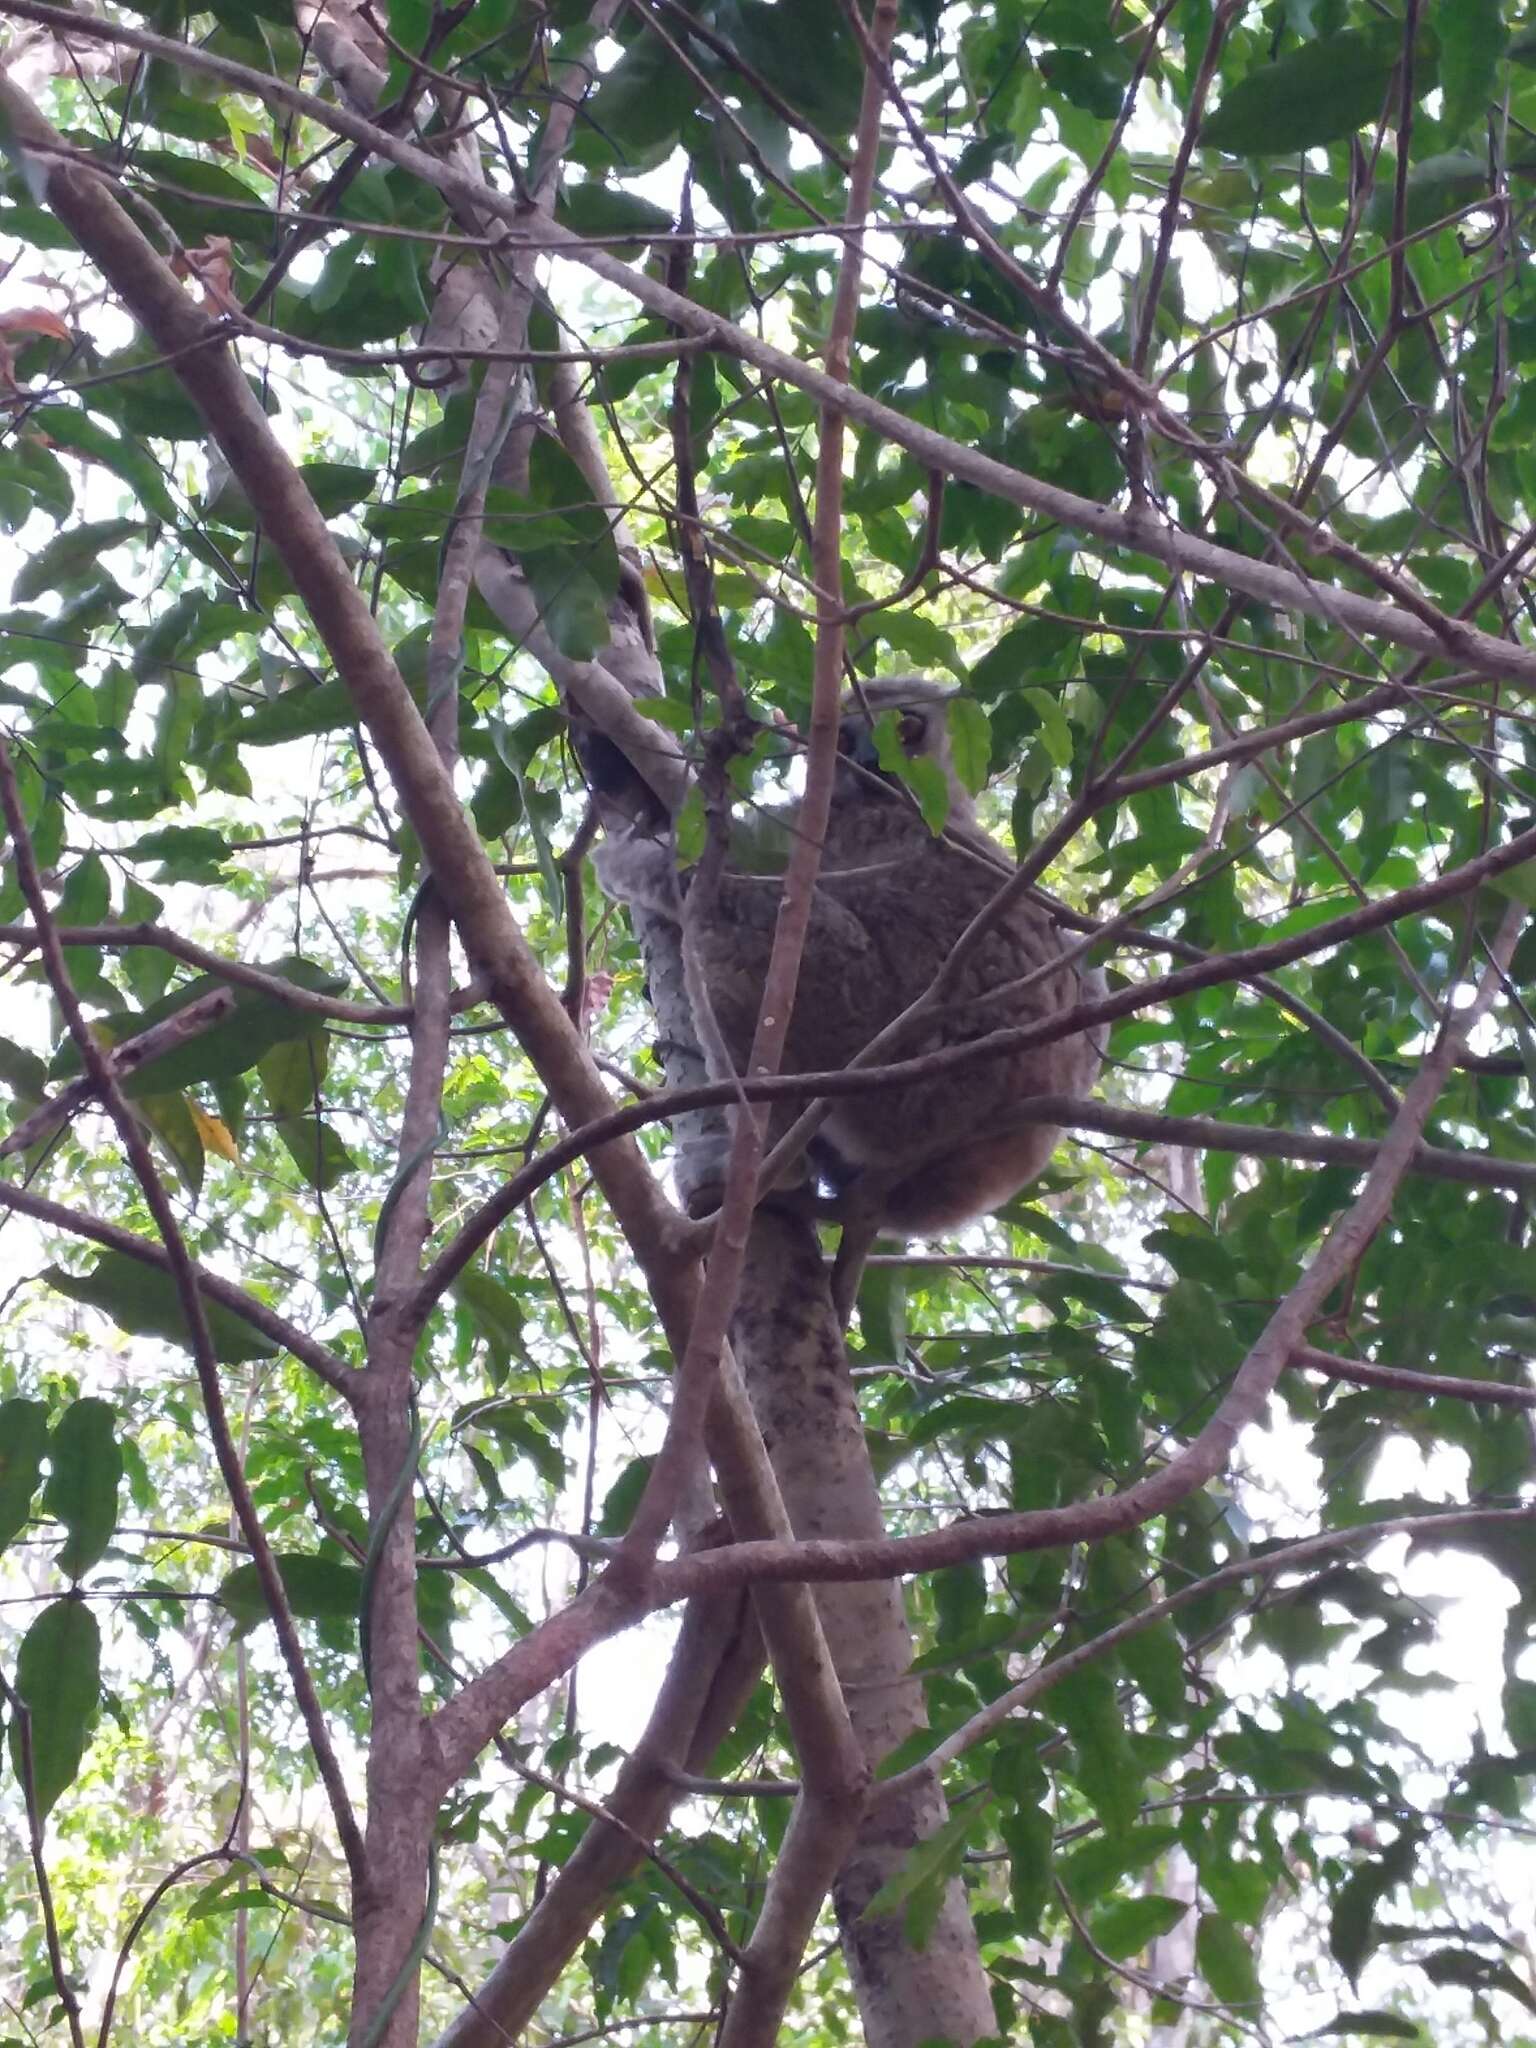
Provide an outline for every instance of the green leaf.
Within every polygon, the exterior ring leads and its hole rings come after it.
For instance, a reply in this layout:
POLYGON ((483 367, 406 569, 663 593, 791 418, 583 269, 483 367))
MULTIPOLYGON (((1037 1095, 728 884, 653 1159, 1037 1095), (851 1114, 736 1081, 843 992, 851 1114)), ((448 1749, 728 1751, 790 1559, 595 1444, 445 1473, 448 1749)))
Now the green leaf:
POLYGON ((1215 1998, 1230 2006, 1258 2006, 1263 1999, 1254 1958, 1247 1943, 1236 1926, 1222 1915, 1207 1912, 1201 1914, 1196 1935, 1196 1959, 1200 1972, 1215 1998))
POLYGON ((1074 739, 1071 726, 1056 695, 1042 687, 1028 686, 1019 693, 1038 717, 1041 730, 1041 742, 1054 767, 1058 769, 1070 769, 1074 753, 1074 739))
MULTIPOLYGON (((355 1565, 308 1553, 282 1553, 276 1557, 278 1572, 290 1608, 297 1618, 329 1621, 357 1619, 363 1572, 355 1565)), ((269 1609, 254 1562, 245 1562, 228 1574, 218 1589, 218 1599, 235 1618, 237 1636, 243 1636, 269 1618, 269 1609)))
MULTIPOLYGON (((99 1699, 100 1631, 86 1603, 69 1597, 47 1606, 30 1625, 18 1651, 14 1685, 28 1712, 33 1787, 39 1818, 44 1818, 78 1773, 99 1699)), ((18 1782, 24 1782, 19 1717, 10 1728, 10 1754, 18 1782)))
POLYGON ((880 769, 896 776, 913 792, 927 828, 937 836, 944 828, 949 816, 951 793, 947 778, 938 761, 927 755, 910 758, 905 751, 900 735, 900 719, 897 710, 887 708, 875 719, 873 732, 880 769))
POLYGON ((1057 1683, 1050 1694, 1051 1710, 1072 1737, 1077 1754, 1076 1777, 1086 1797, 1111 1831, 1130 1827, 1139 1807, 1141 1774, 1136 1767, 1117 1697, 1113 1672, 1102 1662, 1085 1665, 1057 1683))
POLYGON ((1447 138, 1460 136, 1487 110, 1495 91, 1499 64, 1508 41, 1500 0, 1438 0, 1429 19, 1439 42, 1441 87, 1443 95, 1442 124, 1447 138))
POLYGON ((692 865, 701 857, 707 840, 708 822, 704 798, 699 786, 696 782, 689 789, 674 824, 674 842, 679 863, 685 866, 692 865))
POLYGON ((1050 1815, 1037 1805, 1024 1804, 1001 1816, 998 1829, 1009 1856, 1010 1898, 1019 1935, 1027 1937, 1038 1931, 1041 1917, 1052 1896, 1052 1876, 1054 1864, 1054 1826, 1050 1815))
POLYGON ((904 1859, 897 1871, 883 1883, 865 1908, 864 1917, 874 1919, 890 1915, 913 1900, 920 1891, 937 1887, 942 1891, 961 1866, 968 1840, 985 1822, 985 1812, 971 1809, 951 1815, 932 1835, 917 1843, 904 1859))
MULTIPOLYGON (((583 237, 618 237, 632 235, 639 240, 669 232, 674 224, 672 213, 638 194, 590 180, 570 184, 564 189, 556 215, 557 221, 583 237)), ((630 241, 625 252, 632 259, 635 245, 630 241)))
POLYGON ((1084 111, 1103 121, 1113 121, 1120 112, 1131 69, 1129 61, 1111 46, 1089 51, 1072 47, 1043 50, 1038 59, 1040 70, 1052 89, 1084 111))
POLYGON ((283 1116, 276 1125, 280 1139, 307 1182, 321 1193, 326 1192, 349 1173, 356 1170, 357 1163, 336 1131, 320 1119, 308 1116, 283 1116))
POLYGON ((1346 138, 1380 114, 1399 55, 1398 39, 1394 31, 1347 29, 1337 34, 1315 38, 1274 62, 1257 67, 1224 93, 1220 106, 1205 120, 1200 139, 1204 146, 1246 156, 1292 153, 1346 138))
POLYGON ((1340 2011, 1333 2020, 1298 2038, 1305 2040, 1361 2036, 1377 2038, 1418 2041, 1421 2037, 1421 2029, 1417 2024, 1392 2013, 1378 2010, 1340 2011))
MULTIPOLYGON (((1488 193, 1489 177, 1485 159, 1468 150, 1455 150, 1425 158, 1412 166, 1405 184, 1404 226, 1410 233, 1429 226, 1488 193)), ((1374 232, 1388 234, 1394 226, 1395 194, 1392 188, 1383 185, 1374 193, 1365 211, 1365 222, 1374 232)), ((1510 415, 1504 414, 1499 422, 1502 428, 1510 415)))
POLYGON ((1156 1894, 1144 1894, 1115 1900, 1092 1916, 1089 1927, 1095 1944, 1114 1961, 1123 1961, 1140 1953, 1149 1943, 1170 1931, 1190 1910, 1188 1902, 1156 1894))
POLYGON ((14 580, 11 593, 13 603, 25 603, 50 590, 69 590, 83 581, 96 581, 99 555, 145 529, 143 521, 131 517, 91 522, 60 530, 53 538, 23 563, 14 580))
POLYGON ((974 795, 984 787, 990 770, 992 746, 990 721, 984 708, 972 698, 962 696, 952 699, 948 706, 948 728, 951 757, 962 785, 974 795))
POLYGON ((59 1568, 74 1580, 80 1579, 102 1556, 116 1526, 119 1487, 124 1464, 115 1433, 115 1411, 108 1401, 86 1396, 68 1406, 53 1431, 48 1446, 50 1474, 42 1496, 43 1510, 64 1525, 68 1538, 56 1557, 59 1568))
POLYGON ((145 1094, 135 1091, 134 1109, 164 1148, 188 1192, 195 1198, 202 1191, 205 1162, 203 1139, 187 1097, 179 1092, 145 1094))
POLYGON ((1464 1947, 1446 1947, 1416 1959, 1417 1965, 1433 1984, 1457 1986, 1471 1991, 1481 1999, 1493 1991, 1504 1992, 1530 2012, 1536 2012, 1536 1997, 1520 1976, 1505 1962, 1464 1947))
POLYGON ((320 1019, 310 1019, 310 1028, 301 1035, 285 1040, 260 1057, 256 1066, 271 1113, 280 1120, 299 1115, 313 1102, 328 1065, 328 1037, 320 1019))
POLYGON ((45 1098, 47 1090, 47 1065, 38 1055, 6 1038, 0 1036, 0 1082, 17 1097, 21 1105, 27 1108, 40 1104, 45 1098))
POLYGON ((240 1873, 237 1869, 231 1869, 199 1892, 192 1904, 185 1911, 185 1920, 192 1922, 232 1912, 263 1908, 273 1909, 286 1903, 259 1887, 247 1884, 236 1889, 227 1888, 240 1873))
POLYGON ((1406 1826, 1396 1840, 1378 1856, 1358 1864, 1336 1892, 1330 1919, 1330 1950, 1353 1984, 1377 1943, 1375 1920, 1378 1905, 1389 1893, 1412 1876, 1423 1837, 1421 1829, 1406 1826))
POLYGON ((119 477, 146 507, 168 523, 176 519, 176 508, 159 467, 143 447, 120 438, 81 410, 62 405, 41 405, 30 413, 29 424, 45 434, 53 445, 99 462, 119 477))
POLYGON ((1055 1866, 1069 1893, 1079 1905, 1091 1904, 1111 1890, 1123 1877, 1140 1872, 1165 1855, 1179 1839, 1179 1829, 1170 1825, 1144 1825, 1113 1834, 1099 1834, 1071 1852, 1055 1866))
POLYGON ((231 849, 222 832, 207 826, 165 826, 139 836, 123 850, 123 858, 135 861, 155 860, 161 864, 155 880, 211 885, 223 882, 222 866, 231 857, 231 849))
MULTIPOLYGON (((129 1096, 171 1093, 211 1082, 217 1084, 249 1071, 271 1049, 294 1039, 306 1039, 317 1028, 314 1014, 259 991, 237 986, 233 1011, 222 1022, 196 1035, 139 1069, 125 1085, 129 1096)), ((201 976, 179 985, 165 997, 138 1014, 120 1013, 112 1019, 114 1043, 137 1034, 207 994, 229 985, 214 976, 201 976)), ((311 992, 336 994, 346 986, 338 977, 299 957, 260 963, 263 972, 311 992)), ((79 1055, 71 1049, 55 1060, 54 1078, 67 1079, 79 1071, 79 1055)))
MULTIPOLYGON (((299 475, 323 516, 333 518, 369 498, 379 482, 378 473, 360 465, 335 461, 314 461, 299 465, 299 475)), ((234 475, 228 472, 218 491, 205 507, 208 516, 239 531, 253 530, 259 523, 254 507, 234 475)))
POLYGON ((0 1551, 28 1523, 48 1436, 48 1407, 44 1402, 17 1397, 0 1403, 0 1551))
POLYGON ((259 746, 280 744, 291 739, 346 728, 356 722, 357 712, 350 693, 339 677, 317 683, 305 675, 300 680, 242 718, 236 731, 241 745, 259 746))
MULTIPOLYGON (((102 1310, 131 1335, 157 1336, 189 1349, 191 1341, 175 1284, 170 1274, 121 1252, 105 1251, 98 1254, 95 1265, 86 1273, 76 1275, 56 1266, 47 1267, 40 1276, 65 1296, 102 1310)), ((216 1357, 226 1365, 277 1356, 279 1347, 227 1308, 205 1298, 204 1305, 216 1357)))
POLYGON ((452 1292, 469 1313, 492 1355, 492 1377, 499 1384, 514 1357, 527 1357, 523 1334, 527 1313, 518 1297, 499 1281, 478 1267, 465 1268, 454 1285, 452 1292))
POLYGON ((857 1298, 857 1312, 864 1355, 895 1364, 903 1357, 906 1329, 907 1276, 904 1267, 867 1264, 860 1280, 857 1298))
POLYGON ((628 1528, 650 1477, 655 1458, 643 1455, 627 1462, 603 1498, 596 1522, 597 1534, 618 1537, 628 1528))

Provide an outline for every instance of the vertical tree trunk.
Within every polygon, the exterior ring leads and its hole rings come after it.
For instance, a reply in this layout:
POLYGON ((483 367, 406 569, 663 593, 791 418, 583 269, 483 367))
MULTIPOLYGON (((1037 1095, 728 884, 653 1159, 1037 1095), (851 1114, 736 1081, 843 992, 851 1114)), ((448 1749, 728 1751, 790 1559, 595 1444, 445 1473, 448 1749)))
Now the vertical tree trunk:
MULTIPOLYGON (((797 1537, 879 1537, 887 1532, 816 1233, 806 1221, 770 1206, 758 1212, 732 1338, 797 1537)), ((952 1881, 926 1947, 919 1952, 906 1940, 901 1915, 866 1917, 867 1904, 918 1842, 929 1837, 948 1815, 938 1786, 872 1805, 834 1889, 834 1903, 869 2048, 911 2048, 937 2037, 964 2047, 994 2032, 996 2023, 962 1882, 952 1881)), ((886 1581, 818 1588, 818 1606, 857 1737, 872 1766, 927 1722, 920 1682, 910 1674, 912 1642, 898 1583, 886 1581)))

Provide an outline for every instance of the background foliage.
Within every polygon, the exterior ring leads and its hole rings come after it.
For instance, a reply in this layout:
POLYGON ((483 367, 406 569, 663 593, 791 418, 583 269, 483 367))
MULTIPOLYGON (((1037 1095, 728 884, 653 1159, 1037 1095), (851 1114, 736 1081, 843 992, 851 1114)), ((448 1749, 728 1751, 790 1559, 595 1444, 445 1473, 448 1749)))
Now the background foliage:
MULTIPOLYGON (((1231 1477, 1128 1536, 946 1570, 909 1587, 935 1739, 1044 1660, 1279 1539, 1333 1531, 1337 1549, 1273 1581, 1225 1581, 1067 1677, 947 1774, 954 1823, 892 1903, 918 1932, 944 1875, 965 1869, 1004 2036, 1055 2044, 1251 2030, 1266 1992, 1282 2032, 1514 2040, 1531 2029, 1528 1814, 1536 1735, 1530 1530, 1506 1522, 1355 1545, 1365 1523, 1524 1498, 1531 1466, 1531 937, 1425 1135, 1501 1166, 1493 1185, 1411 1176, 1313 1344, 1397 1372, 1359 1385, 1296 1368, 1231 1477), (1514 1389, 1504 1403, 1414 1381, 1418 1373, 1514 1389)), ((902 19, 853 381, 910 419, 1038 478, 1320 579, 1529 641, 1536 315, 1528 252, 1536 142, 1536 17, 1500 0, 912 2, 902 19), (956 229, 973 207, 1014 265, 956 229)), ((0 718, 77 993, 113 1042, 219 983, 185 939, 329 1001, 299 1010, 264 989, 131 1085, 193 1253, 354 1364, 402 1115, 417 842, 272 546, 180 388, 13 164, 0 191, 1 521, 12 575, 0 636, 0 718)), ((48 1215, 11 1210, 0 1366, 0 1650, 9 1719, 1 2037, 67 2039, 20 1793, 23 1716, 64 1963, 96 2024, 134 1918, 173 1867, 181 1877, 132 1936, 114 2023, 137 2043, 235 2038, 237 1980, 250 2040, 322 2041, 350 1970, 341 1871, 256 1581, 228 1517, 170 1282, 48 1215)), ((953 677, 987 714, 991 822, 1022 851, 1072 816, 1048 881, 1087 918, 1118 920, 1111 985, 1290 936, 1470 861, 1533 821, 1531 692, 1459 655, 1420 656, 1099 543, 857 431, 849 437, 844 560, 856 668, 953 677), (1191 757, 1315 712, 1315 730, 1206 766, 1191 757)), ((851 1358, 896 1533, 991 1509, 1063 1505, 1133 1480, 1194 1430, 1358 1183, 1358 1163, 1242 1153, 1176 1124, 1144 1142, 1082 1129, 1042 1185, 958 1247, 870 1269, 851 1358)), ((459 231, 427 185, 198 69, 84 37, 66 49, 17 5, 7 60, 220 313, 259 398, 344 550, 424 708, 428 631, 473 400, 425 374, 423 336, 459 231)), ((848 19, 819 0, 642 0, 597 39, 580 4, 378 5, 391 102, 420 98, 414 53, 459 83, 493 181, 510 187, 569 64, 588 64, 558 218, 808 361, 824 336, 862 64, 848 19)), ((465 1566, 543 1525, 614 1534, 657 1440, 668 1369, 649 1300, 581 1163, 544 1184, 439 1310, 427 1345, 418 1523, 424 1685, 440 1698, 578 1583, 558 1549, 465 1566)), ((1109 1104, 1307 1137, 1375 1139, 1502 909, 1532 890, 1524 871, 1301 957, 1266 987, 1226 978, 1118 1021, 1102 1093, 1109 1104)), ((473 595, 458 696, 461 793, 555 982, 579 933, 593 1045, 621 1072, 656 1082, 634 942, 566 855, 586 806, 548 677, 473 595)), ((691 354, 691 452, 727 642, 759 718, 806 718, 814 402, 723 351, 691 354)), ((247 1473, 349 1767, 367 1727, 356 1621, 367 1517, 357 1436, 335 1396, 272 1336, 214 1305, 213 1332, 247 1473)), ((472 1982, 586 1825, 560 1787, 602 1792, 660 1646, 653 1634, 526 1713, 450 1814, 434 1955, 472 1982)), ((673 727, 691 743, 714 721, 682 584, 672 406, 678 354, 667 324, 566 264, 531 327, 533 348, 596 350, 583 382, 645 566, 673 727)), ((619 1891, 546 2008, 547 2030, 660 2040, 658 2015, 710 2013, 722 1958, 664 1871, 649 1864, 619 1891)), ((466 1006, 453 1038, 432 1202, 441 1244, 549 1134, 542 1083, 490 1010, 466 1006)), ((487 529, 516 549, 565 656, 600 647, 620 558, 570 459, 541 438, 525 493, 492 489, 487 529)), ((0 1074, 18 1124, 75 1074, 13 866, 0 886, 7 991, 0 1074)), ((680 1806, 666 1855, 741 1936, 787 1806, 706 1795, 680 1806)), ((152 1236, 105 1120, 89 1112, 6 1162, 11 1186, 152 1236)), ((285 0, 117 14, 321 92, 306 26, 285 0)), ((834 1948, 802 1980, 795 2039, 843 2040, 856 2023, 834 1948)), ((725 1766, 755 1780, 795 1768, 766 1685, 732 1736, 725 1766)), ((429 2014, 461 2001, 429 1974, 429 2014)))

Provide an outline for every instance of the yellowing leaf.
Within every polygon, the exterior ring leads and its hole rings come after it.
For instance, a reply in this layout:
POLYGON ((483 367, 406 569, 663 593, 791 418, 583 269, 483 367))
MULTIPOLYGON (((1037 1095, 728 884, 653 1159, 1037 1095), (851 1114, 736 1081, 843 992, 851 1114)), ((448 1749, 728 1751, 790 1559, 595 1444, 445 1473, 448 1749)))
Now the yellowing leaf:
POLYGON ((235 1140, 225 1123, 219 1117, 206 1113, 194 1102, 188 1102, 192 1118, 205 1149, 232 1163, 239 1160, 239 1150, 235 1140))

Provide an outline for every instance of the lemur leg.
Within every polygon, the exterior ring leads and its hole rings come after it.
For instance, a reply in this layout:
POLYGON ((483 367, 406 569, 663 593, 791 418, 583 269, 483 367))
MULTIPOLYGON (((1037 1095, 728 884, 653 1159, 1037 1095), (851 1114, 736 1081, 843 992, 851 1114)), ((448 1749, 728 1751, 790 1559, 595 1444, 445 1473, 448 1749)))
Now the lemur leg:
POLYGON ((879 1234, 884 1216, 886 1185, 884 1177, 866 1172, 850 1183, 837 1199, 836 1212, 842 1226, 830 1283, 832 1299, 841 1330, 846 1331, 850 1324, 865 1266, 879 1234))

